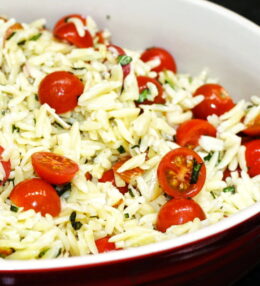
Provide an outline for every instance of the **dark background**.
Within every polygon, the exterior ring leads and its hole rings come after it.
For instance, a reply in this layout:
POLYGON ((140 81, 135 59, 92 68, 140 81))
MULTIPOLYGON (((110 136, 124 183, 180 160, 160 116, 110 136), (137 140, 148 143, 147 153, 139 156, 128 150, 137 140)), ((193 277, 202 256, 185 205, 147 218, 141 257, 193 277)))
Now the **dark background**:
MULTIPOLYGON (((249 19, 259 25, 260 25, 260 0, 208 0, 215 3, 216 3, 236 12, 237 13, 249 19)), ((249 272, 249 274, 241 280, 232 286, 256 286, 260 285, 260 266, 259 264, 256 268, 249 272)))

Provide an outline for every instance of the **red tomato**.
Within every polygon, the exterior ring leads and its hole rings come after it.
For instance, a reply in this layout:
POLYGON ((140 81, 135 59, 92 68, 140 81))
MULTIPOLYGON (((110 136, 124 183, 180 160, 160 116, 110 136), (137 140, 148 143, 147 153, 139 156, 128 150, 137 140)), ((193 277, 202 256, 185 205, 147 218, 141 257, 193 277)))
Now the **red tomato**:
MULTIPOLYGON (((120 47, 112 44, 110 44, 106 47, 111 51, 114 52, 118 55, 116 56, 125 55, 126 55, 125 51, 120 47)), ((122 65, 123 73, 123 78, 125 78, 130 72, 130 64, 125 64, 127 65, 122 65)))
POLYGON ((160 64, 152 69, 152 71, 154 71, 158 73, 164 70, 169 70, 174 72, 175 74, 177 70, 177 69, 175 61, 173 57, 169 52, 162 48, 157 47, 154 47, 146 49, 143 53, 142 52, 141 59, 142 61, 147 62, 152 60, 159 59, 160 60, 160 64))
POLYGON ((111 182, 122 194, 126 194, 124 193, 128 192, 128 187, 127 183, 124 187, 117 187, 115 183, 115 179, 114 172, 111 168, 110 170, 104 172, 102 176, 99 180, 99 182, 105 183, 106 182, 111 182))
POLYGON ((59 155, 49 152, 37 152, 32 155, 32 164, 35 171, 38 175, 40 177, 46 181, 52 184, 64 184, 70 182, 79 169, 78 165, 70 159, 63 156, 59 155))
POLYGON ((10 199, 16 206, 25 208, 23 210, 33 209, 37 212, 39 212, 43 215, 47 214, 51 214, 53 216, 57 216, 61 209, 60 203, 60 199, 55 190, 51 185, 42 180, 38 178, 34 178, 32 179, 28 179, 21 182, 16 185, 11 192, 10 199))
POLYGON ((219 116, 223 114, 228 111, 234 107, 234 103, 233 101, 229 96, 226 90, 221 86, 217 84, 205 84, 200 87, 195 91, 194 96, 200 95, 204 95, 204 100, 199 104, 193 108, 193 114, 195 118, 205 119, 210 115, 215 114, 219 116))
MULTIPOLYGON (((223 180, 226 180, 226 178, 231 177, 231 172, 227 167, 223 173, 223 180)), ((242 171, 239 167, 235 170, 234 171, 234 172, 237 171, 240 178, 241 174, 241 170, 242 171)))
POLYGON ((138 76, 137 79, 139 90, 139 94, 140 94, 145 91, 143 90, 148 90, 147 83, 149 83, 149 82, 155 85, 158 91, 158 95, 155 97, 153 101, 147 100, 142 100, 136 101, 136 103, 137 105, 142 104, 163 104, 166 102, 164 98, 162 97, 163 93, 163 89, 160 83, 156 80, 152 78, 144 76, 138 76))
POLYGON ((71 14, 73 15, 68 15, 62 18, 56 23, 54 28, 53 30, 54 36, 61 40, 65 41, 76 46, 80 48, 85 48, 92 47, 93 45, 93 40, 91 35, 86 29, 85 31, 85 35, 82 37, 79 35, 75 26, 73 22, 68 22, 69 18, 77 18, 81 20, 84 26, 85 26, 87 22, 85 18, 83 16, 76 14, 71 14))
POLYGON ((0 180, 0 185, 2 185, 6 182, 10 175, 11 168, 11 164, 10 160, 6 161, 3 161, 1 155, 4 151, 4 148, 0 146, 0 162, 2 165, 5 172, 5 176, 1 182, 0 180))
POLYGON ((123 158, 114 164, 112 168, 114 172, 115 173, 123 180, 127 183, 129 184, 133 178, 138 176, 142 174, 144 172, 141 168, 137 167, 129 170, 127 170, 123 172, 117 172, 117 171, 126 161, 130 159, 130 157, 125 157, 123 158))
POLYGON ((105 236, 107 237, 101 238, 95 241, 96 245, 97 248, 99 253, 109 252, 110 251, 117 250, 115 243, 109 242, 110 237, 109 236, 105 236))
POLYGON ((254 140, 249 142, 245 144, 246 150, 245 154, 248 170, 248 175, 249 173, 250 177, 253 177, 260 174, 260 139, 256 140, 254 140))
POLYGON ((195 147, 199 145, 199 140, 202 135, 216 137, 216 133, 217 131, 215 127, 205 120, 197 119, 191 119, 181 124, 178 128, 176 134, 176 142, 180 145, 184 147, 195 147))
POLYGON ((97 42, 100 44, 104 44, 105 42, 104 36, 103 35, 103 31, 99 31, 96 33, 96 38, 97 36, 98 40, 97 42))
POLYGON ((86 172, 85 175, 86 180, 91 180, 92 179, 92 175, 88 172, 86 172))
POLYGON ((205 165, 203 161, 199 155, 194 151, 187 148, 177 148, 167 153, 162 159, 159 164, 157 171, 158 181, 164 192, 171 196, 176 198, 191 197, 195 196, 202 188, 205 182, 206 176, 206 170, 205 165))
POLYGON ((168 201, 165 205, 163 205, 159 212, 157 220, 157 230, 164 232, 171 226, 173 225, 177 225, 184 224, 190 221, 192 221, 196 218, 198 218, 202 220, 206 219, 206 216, 204 212, 200 206, 196 202, 191 199, 181 198, 183 199, 172 199, 168 201))
POLYGON ((73 74, 69 72, 63 71, 57 71, 47 75, 41 82, 39 86, 38 94, 40 103, 42 104, 46 103, 50 106, 55 109, 57 114, 65 113, 72 110, 76 107, 78 102, 78 98, 83 92, 84 86, 80 79, 73 74))
POLYGON ((243 133, 244 133, 250 136, 260 136, 260 115, 258 115, 253 122, 250 123, 244 131, 243 129, 243 133))

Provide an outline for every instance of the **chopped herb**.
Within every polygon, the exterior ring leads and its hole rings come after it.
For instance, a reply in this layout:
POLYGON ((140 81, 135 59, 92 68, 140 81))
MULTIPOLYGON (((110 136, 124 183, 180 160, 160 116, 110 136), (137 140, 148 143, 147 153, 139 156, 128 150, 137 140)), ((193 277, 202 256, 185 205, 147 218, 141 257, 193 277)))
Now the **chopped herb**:
POLYGON ((18 41, 17 45, 22 46, 26 43, 26 40, 23 40, 19 42, 18 41))
POLYGON ((80 223, 82 222, 76 221, 76 213, 77 212, 73 211, 70 216, 70 221, 72 226, 75 230, 79 230, 82 226, 84 224, 80 223))
POLYGON ((8 36, 7 40, 10 40, 16 33, 17 32, 13 32, 8 36))
POLYGON ((125 218, 129 218, 129 214, 127 213, 125 213, 124 216, 125 218))
POLYGON ((122 65, 123 66, 127 65, 128 64, 132 61, 132 58, 130 56, 124 55, 119 55, 117 59, 118 63, 122 65))
POLYGON ((74 230, 79 230, 82 226, 83 224, 81 222, 77 221, 73 223, 72 224, 72 228, 73 226, 74 230))
POLYGON ((50 248, 45 248, 47 249, 44 249, 39 253, 38 258, 40 258, 44 256, 49 249, 50 248))
POLYGON ((56 122, 52 125, 56 125, 54 126, 59 127, 63 129, 65 128, 60 124, 56 122))
POLYGON ((17 206, 11 205, 10 208, 10 210, 14 212, 18 212, 19 208, 17 206))
POLYGON ((82 70, 86 69, 86 67, 72 67, 73 70, 82 70))
POLYGON ((40 33, 38 34, 37 34, 33 36, 28 40, 30 41, 34 41, 38 40, 41 36, 43 34, 40 33))
POLYGON ((12 133, 16 132, 15 131, 19 132, 20 130, 20 128, 14 125, 12 125, 12 133))
POLYGON ((138 144, 136 145, 134 145, 130 148, 132 149, 141 147, 138 145, 138 144))
POLYGON ((77 212, 73 211, 70 216, 70 222, 73 223, 76 221, 76 213, 77 212))
POLYGON ((121 154, 126 152, 123 146, 121 144, 119 148, 117 148, 117 149, 120 154, 121 154))
POLYGON ((215 152, 210 151, 212 152, 207 153, 209 154, 207 155, 203 158, 205 162, 206 161, 209 161, 212 157, 214 153, 215 152))
POLYGON ((111 19, 111 16, 110 15, 106 15, 106 19, 109 20, 111 19))
POLYGON ((6 110, 2 110, 1 113, 3 115, 7 114, 6 113, 6 110))
POLYGON ((135 196, 132 190, 130 189, 128 189, 128 191, 131 197, 134 198, 135 196))
POLYGON ((144 89, 139 95, 139 97, 137 101, 138 103, 142 103, 146 100, 147 100, 148 95, 150 95, 150 90, 148 89, 144 89))
POLYGON ((212 194, 213 199, 216 199, 216 197, 213 191, 210 191, 211 196, 212 194))
POLYGON ((62 248, 59 248, 58 252, 55 257, 56 257, 57 259, 58 255, 59 257, 62 252, 62 248))
POLYGON ((194 158, 193 163, 193 168, 191 177, 190 182, 190 184, 194 184, 197 183, 199 175, 200 170, 202 166, 202 163, 198 163, 194 158))
POLYGON ((90 218, 98 218, 98 216, 90 216, 90 218))
POLYGON ((225 187, 223 190, 223 192, 231 192, 233 195, 235 192, 235 186, 227 186, 229 187, 225 187))
POLYGON ((62 196, 66 191, 71 190, 71 183, 65 183, 67 184, 59 185, 55 185, 54 187, 56 191, 59 196, 62 196))
POLYGON ((253 106, 254 105, 249 105, 245 108, 247 109, 251 109, 253 106))

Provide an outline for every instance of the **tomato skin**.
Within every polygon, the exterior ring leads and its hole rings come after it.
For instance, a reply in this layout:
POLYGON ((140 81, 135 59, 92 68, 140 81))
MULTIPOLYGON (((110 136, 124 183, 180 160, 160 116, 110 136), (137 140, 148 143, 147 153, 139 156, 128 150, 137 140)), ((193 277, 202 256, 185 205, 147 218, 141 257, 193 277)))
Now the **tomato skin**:
POLYGON ((5 172, 5 176, 1 182, 0 180, 0 185, 3 185, 8 179, 10 175, 11 168, 11 164, 10 160, 6 161, 3 161, 1 155, 4 151, 4 148, 0 146, 0 162, 2 165, 5 172))
POLYGON ((187 148, 177 148, 167 153, 162 159, 159 164, 157 171, 157 175, 159 184, 165 193, 175 198, 187 198, 195 196, 202 188, 205 182, 206 176, 206 168, 204 163, 200 156, 195 152, 187 148), (191 183, 191 179, 194 161, 201 165, 198 175, 197 181, 195 183, 191 183))
POLYGON ((233 101, 226 91, 221 85, 215 84, 206 84, 201 86, 197 89, 193 95, 194 96, 200 95, 204 95, 204 100, 192 109, 195 118, 203 119, 207 119, 207 116, 214 114, 218 115, 219 116, 225 113, 234 107, 234 105, 235 105, 233 101))
MULTIPOLYGON (((226 180, 226 178, 231 177, 231 172, 227 167, 223 173, 223 180, 226 180)), ((234 172, 237 171, 240 178, 241 176, 241 171, 242 171, 240 167, 239 167, 235 170, 234 171, 234 172)))
MULTIPOLYGON (((107 48, 111 51, 116 51, 119 57, 121 55, 126 55, 125 51, 120 47, 113 44, 109 44, 108 46, 107 44, 107 48)), ((123 75, 124 80, 128 74, 129 74, 131 69, 130 64, 131 63, 127 64, 123 66, 122 65, 123 75)))
POLYGON ((260 174, 260 139, 257 140, 254 140, 249 142, 245 144, 246 150, 245 155, 248 169, 248 173, 251 178, 260 174))
POLYGON ((148 88, 147 85, 149 82, 153 84, 157 87, 158 93, 158 94, 154 99, 153 101, 146 100, 140 103, 136 101, 136 105, 143 104, 149 105, 152 104, 163 104, 167 101, 162 97, 163 95, 163 89, 160 83, 156 80, 152 78, 145 76, 138 76, 137 79, 139 89, 139 93, 140 93, 144 92, 142 91, 148 88))
POLYGON ((128 187, 127 183, 124 187, 117 187, 115 182, 115 178, 113 169, 112 169, 105 171, 102 176, 98 181, 103 183, 107 182, 111 182, 122 194, 126 194, 124 193, 128 192, 128 187))
POLYGON ((164 70, 169 70, 175 73, 177 72, 177 68, 175 60, 171 54, 169 52, 162 48, 156 47, 151 47, 153 48, 149 48, 144 51, 141 56, 141 59, 143 62, 147 62, 152 60, 159 59, 160 60, 160 64, 152 69, 152 71, 154 71, 158 73, 164 70))
POLYGON ((43 215, 47 214, 51 214, 53 216, 57 216, 60 212, 61 208, 60 203, 60 199, 55 190, 51 185, 44 181, 38 178, 34 178, 32 179, 27 179, 17 184, 12 190, 10 195, 10 199, 16 206, 25 208, 23 210, 33 209, 37 212, 39 212, 43 215))
POLYGON ((63 156, 59 155, 49 152, 37 152, 32 155, 32 164, 35 171, 38 175, 40 177, 46 181, 52 184, 56 184, 58 185, 67 183, 71 181, 79 169, 78 165, 70 159, 63 156))
POLYGON ((209 136, 216 137, 216 135, 217 131, 215 127, 205 120, 197 119, 192 119, 183 123, 177 128, 176 135, 176 142, 181 146, 185 147, 190 146, 195 147, 199 145, 199 142, 200 136, 204 135, 209 136))
POLYGON ((97 37, 98 41, 96 41, 100 44, 104 44, 105 42, 104 36, 103 35, 103 31, 98 31, 95 36, 97 37))
POLYGON ((93 46, 93 40, 91 34, 86 30, 85 29, 85 34, 83 37, 79 36, 79 35, 75 26, 73 22, 67 22, 68 18, 72 18, 72 17, 80 19, 84 26, 85 26, 87 22, 85 18, 83 16, 76 14, 72 14, 64 17, 59 20, 55 25, 53 31, 54 36, 59 39, 65 41, 78 47, 79 48, 88 48, 93 46))
POLYGON ((243 129, 243 133, 249 136, 260 136, 260 115, 258 115, 253 122, 250 123, 244 131, 243 129))
POLYGON ((196 202, 191 199, 181 198, 183 199, 172 199, 168 201, 165 205, 163 205, 158 214, 157 223, 157 230, 164 232, 171 226, 173 225, 177 225, 184 224, 190 221, 192 221, 196 218, 198 218, 202 220, 206 219, 206 216, 204 212, 200 206, 196 202))
POLYGON ((117 250, 115 243, 111 242, 109 242, 110 237, 108 236, 106 236, 106 237, 98 239, 95 241, 96 245, 97 248, 99 253, 109 252, 110 251, 117 250))
POLYGON ((47 75, 41 82, 39 86, 38 94, 40 103, 42 104, 46 103, 50 106, 55 109, 56 113, 60 114, 65 113, 72 110, 77 106, 78 102, 78 98, 83 92, 84 86, 80 79, 73 74, 65 71, 57 71, 47 75))

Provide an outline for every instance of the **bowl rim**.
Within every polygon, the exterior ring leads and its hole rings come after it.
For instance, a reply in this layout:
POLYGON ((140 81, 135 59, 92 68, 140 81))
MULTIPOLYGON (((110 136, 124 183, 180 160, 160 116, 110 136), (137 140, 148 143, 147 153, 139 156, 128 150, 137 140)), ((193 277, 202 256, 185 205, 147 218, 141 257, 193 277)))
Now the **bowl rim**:
MULTIPOLYGON (((92 267, 144 258, 168 252, 172 252, 190 245, 195 244, 229 231, 234 228, 256 217, 260 217, 260 202, 258 202, 214 224, 206 226, 194 232, 182 235, 175 238, 154 243, 147 245, 138 247, 94 255, 90 255, 55 259, 37 260, 27 260, 23 261, 17 260, 7 260, 1 259, 0 269, 0 273, 20 273, 54 271, 63 271, 69 269, 89 268, 92 267)), ((206 0, 176 0, 174 1, 184 2, 203 8, 207 9, 224 17, 229 19, 244 28, 260 37, 260 31, 259 26, 242 16, 224 7, 206 0)))

